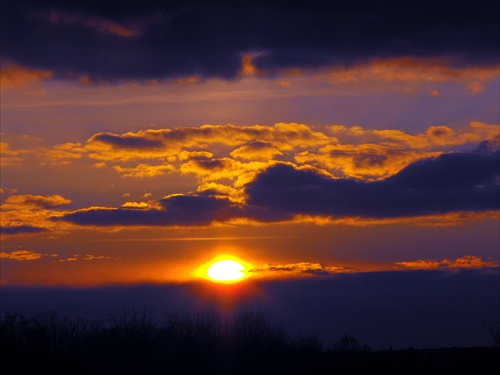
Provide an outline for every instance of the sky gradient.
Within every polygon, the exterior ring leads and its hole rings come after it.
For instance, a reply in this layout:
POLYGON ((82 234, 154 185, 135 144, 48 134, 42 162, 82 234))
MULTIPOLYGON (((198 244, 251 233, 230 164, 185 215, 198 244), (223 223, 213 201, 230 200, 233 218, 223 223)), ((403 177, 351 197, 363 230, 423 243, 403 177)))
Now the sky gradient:
MULTIPOLYGON (((436 297, 449 302, 431 326, 436 327, 452 310, 457 314, 448 324, 470 315, 472 326, 499 316, 499 281, 500 135, 499 24, 500 4, 496 1, 431 2, 427 1, 307 1, 180 2, 2 1, 1 18, 1 262, 2 310, 26 307, 21 296, 36 288, 86 288, 151 284, 182 288, 197 282, 196 269, 220 254, 231 254, 251 264, 248 284, 257 283, 282 305, 270 309, 277 318, 288 303, 289 325, 297 328, 300 307, 284 297, 290 293, 300 300, 316 290, 360 312, 368 294, 381 296, 373 311, 402 319, 411 309, 388 303, 412 295, 425 312, 436 297), (476 297, 479 310, 473 313, 461 304, 476 297), (438 290, 426 296, 430 279, 438 290)), ((310 298, 311 311, 348 318, 330 302, 321 307, 321 299, 310 298)), ((415 346, 452 345, 452 339, 434 341, 415 337, 415 346)), ((261 297, 249 296, 238 305, 266 309, 261 297)), ((332 335, 345 333, 318 318, 321 326, 332 335)), ((476 337, 456 345, 481 344, 489 339, 476 337)), ((203 306, 191 300, 175 308, 203 306)))

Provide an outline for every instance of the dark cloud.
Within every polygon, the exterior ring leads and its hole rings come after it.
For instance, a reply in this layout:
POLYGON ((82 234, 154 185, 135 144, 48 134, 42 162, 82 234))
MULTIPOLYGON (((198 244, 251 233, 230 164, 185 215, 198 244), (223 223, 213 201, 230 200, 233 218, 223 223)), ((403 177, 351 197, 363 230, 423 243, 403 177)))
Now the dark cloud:
POLYGON ((24 225, 21 226, 0 227, 0 233, 3 234, 11 235, 20 234, 26 234, 39 233, 47 230, 48 229, 36 227, 24 225))
POLYGON ((491 139, 480 142, 476 149, 476 153, 485 154, 489 154, 497 152, 497 153, 500 152, 500 134, 495 137, 491 139))
POLYGON ((299 170, 289 165, 279 164, 269 168, 247 186, 248 204, 255 207, 259 207, 273 215, 280 214, 284 217, 290 218, 298 214, 343 217, 357 217, 384 218, 442 214, 451 212, 496 210, 500 207, 499 154, 456 153, 442 155, 438 158, 421 160, 410 165, 395 175, 380 181, 371 182, 349 179, 334 179, 311 170, 299 170))
MULTIPOLYGON (((82 225, 113 226, 144 226, 207 225, 216 221, 220 222, 228 220, 233 217, 238 216, 239 208, 226 199, 218 198, 207 195, 199 194, 201 195, 176 195, 167 197, 159 201, 161 207, 148 209, 128 208, 118 208, 102 209, 102 208, 78 210, 64 216, 63 220, 82 225)), ((59 218, 55 218, 52 220, 59 220, 59 218)))
POLYGON ((159 140, 141 138, 137 137, 130 137, 118 135, 107 133, 98 133, 91 138, 88 142, 99 142, 104 143, 113 147, 119 148, 130 149, 141 149, 158 148, 163 147, 163 143, 159 140))
POLYGON ((499 30, 498 17, 500 6, 498 1, 384 1, 237 1, 179 1, 175 2, 139 1, 110 2, 100 1, 2 1, 1 32, 2 58, 25 66, 53 71, 60 77, 88 75, 93 79, 115 80, 120 79, 152 79, 196 75, 211 77, 235 78, 239 71, 243 54, 259 53, 254 62, 258 68, 268 71, 286 68, 302 68, 350 64, 371 58, 410 56, 455 56, 461 63, 496 64, 498 60, 499 30))
POLYGON ((264 222, 290 220, 296 215, 328 216, 336 217, 393 218, 443 214, 464 211, 477 212, 500 209, 499 153, 454 153, 442 155, 436 158, 420 160, 408 166, 392 177, 372 182, 343 178, 335 179, 311 169, 298 169, 288 164, 277 164, 258 174, 254 181, 246 185, 247 203, 245 207, 241 207, 224 198, 218 197, 207 192, 189 195, 172 195, 159 201, 159 208, 137 209, 120 208, 116 209, 105 209, 99 208, 78 210, 66 215, 61 219, 81 225, 207 225, 214 222, 222 222, 237 218, 245 217, 264 222))

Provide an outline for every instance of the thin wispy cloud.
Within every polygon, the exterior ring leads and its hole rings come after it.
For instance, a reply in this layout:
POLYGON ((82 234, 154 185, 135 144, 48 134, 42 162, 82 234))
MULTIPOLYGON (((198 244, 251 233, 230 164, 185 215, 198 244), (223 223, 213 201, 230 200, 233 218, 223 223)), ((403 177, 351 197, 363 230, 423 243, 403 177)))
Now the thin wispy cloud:
POLYGON ((0 258, 5 260, 26 261, 32 261, 40 259, 43 257, 57 257, 57 254, 46 254, 40 253, 33 251, 23 249, 21 250, 17 250, 9 252, 0 252, 0 258))
POLYGON ((469 268, 494 267, 498 267, 500 264, 498 260, 488 259, 483 259, 479 257, 471 255, 467 255, 460 258, 452 259, 435 260, 423 259, 412 261, 408 261, 396 262, 395 265, 410 269, 421 269, 425 270, 438 269, 446 269, 469 268))

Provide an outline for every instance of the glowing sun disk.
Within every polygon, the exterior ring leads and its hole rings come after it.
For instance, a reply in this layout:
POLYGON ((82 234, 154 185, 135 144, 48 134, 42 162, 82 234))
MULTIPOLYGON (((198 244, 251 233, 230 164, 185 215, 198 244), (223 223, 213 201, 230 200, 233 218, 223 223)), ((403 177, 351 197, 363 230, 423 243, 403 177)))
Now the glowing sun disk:
POLYGON ((241 279, 245 276, 245 267, 237 261, 233 260, 220 260, 211 265, 207 270, 207 274, 209 278, 215 281, 222 282, 235 282, 241 279))

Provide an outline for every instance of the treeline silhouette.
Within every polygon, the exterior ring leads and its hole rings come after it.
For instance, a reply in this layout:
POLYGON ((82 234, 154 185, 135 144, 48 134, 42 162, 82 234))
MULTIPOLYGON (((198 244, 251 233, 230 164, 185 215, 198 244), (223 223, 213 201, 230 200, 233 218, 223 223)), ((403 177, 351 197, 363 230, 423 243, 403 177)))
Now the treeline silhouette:
POLYGON ((498 367, 500 348, 439 349, 435 350, 372 351, 369 346, 360 344, 356 338, 346 335, 327 345, 318 333, 290 335, 283 329, 271 324, 264 314, 259 312, 248 312, 229 317, 224 317, 214 312, 200 312, 166 315, 164 321, 159 323, 154 320, 150 311, 137 312, 133 309, 103 321, 89 320, 79 318, 71 319, 53 312, 48 312, 29 318, 19 313, 5 313, 0 322, 0 352, 2 356, 2 368, 13 368, 13 373, 88 374, 145 374, 149 375, 162 374, 244 375, 249 374, 344 374, 375 370, 390 373, 419 373, 436 369, 441 373, 469 369, 475 373, 498 367))

